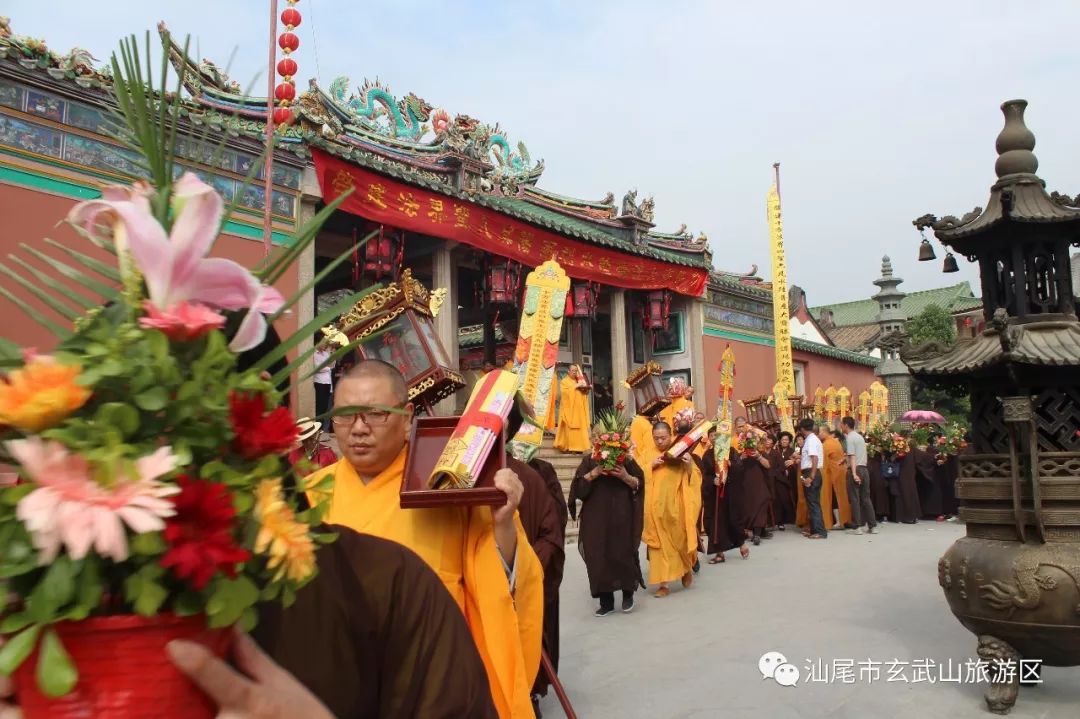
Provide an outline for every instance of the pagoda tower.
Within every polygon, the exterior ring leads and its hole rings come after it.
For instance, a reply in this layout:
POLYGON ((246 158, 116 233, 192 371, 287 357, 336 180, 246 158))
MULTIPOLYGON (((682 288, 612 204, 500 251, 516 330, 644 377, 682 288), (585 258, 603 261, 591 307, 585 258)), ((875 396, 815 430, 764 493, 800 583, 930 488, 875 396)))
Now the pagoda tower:
POLYGON ((904 328, 907 318, 900 303, 907 294, 899 290, 902 278, 894 276, 890 257, 883 256, 880 276, 874 283, 880 290, 871 298, 878 302, 879 310, 877 319, 879 331, 875 346, 881 351, 882 360, 876 371, 889 391, 889 420, 893 421, 911 409, 911 388, 912 380, 910 371, 900 358, 899 352, 904 340, 904 328))

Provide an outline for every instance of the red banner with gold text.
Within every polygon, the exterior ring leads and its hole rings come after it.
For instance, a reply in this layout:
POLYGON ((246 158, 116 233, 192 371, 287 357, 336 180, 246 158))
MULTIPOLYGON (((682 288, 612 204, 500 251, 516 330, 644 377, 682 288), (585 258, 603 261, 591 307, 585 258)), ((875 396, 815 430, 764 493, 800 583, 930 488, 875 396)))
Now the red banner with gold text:
POLYGON ((314 164, 324 201, 328 203, 350 189, 354 190, 339 209, 372 221, 431 236, 462 243, 535 267, 554 257, 570 277, 628 289, 669 289, 684 295, 700 297, 705 289, 708 271, 635 256, 564 237, 470 202, 439 195, 355 166, 313 148, 314 164))

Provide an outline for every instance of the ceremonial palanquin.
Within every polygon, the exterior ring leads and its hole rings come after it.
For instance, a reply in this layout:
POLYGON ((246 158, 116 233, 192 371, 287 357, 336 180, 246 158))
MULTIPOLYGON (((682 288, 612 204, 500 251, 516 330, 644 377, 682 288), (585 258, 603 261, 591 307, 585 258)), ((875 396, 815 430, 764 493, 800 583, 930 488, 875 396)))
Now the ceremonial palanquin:
POLYGON ((432 405, 466 385, 464 378, 451 363, 435 332, 432 321, 439 311, 443 296, 441 292, 431 293, 405 268, 399 281, 376 289, 354 305, 329 331, 342 334, 350 341, 358 341, 357 353, 364 358, 381 360, 397 368, 406 380, 410 400, 429 412, 432 405))
POLYGON ((549 408, 554 401, 555 367, 558 357, 559 342, 570 281, 556 261, 550 259, 528 274, 514 360, 514 368, 519 380, 520 390, 526 402, 532 407, 537 423, 525 422, 510 444, 511 453, 520 460, 529 461, 537 452, 543 441, 543 420, 548 414, 549 408))

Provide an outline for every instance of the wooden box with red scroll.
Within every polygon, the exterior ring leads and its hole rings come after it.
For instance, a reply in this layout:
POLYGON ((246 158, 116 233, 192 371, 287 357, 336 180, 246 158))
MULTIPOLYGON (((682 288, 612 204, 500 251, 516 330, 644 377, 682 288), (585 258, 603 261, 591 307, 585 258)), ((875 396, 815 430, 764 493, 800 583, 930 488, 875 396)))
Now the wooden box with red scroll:
POLYGON ((671 401, 662 381, 662 367, 658 363, 650 361, 634 370, 626 379, 625 384, 633 393, 637 412, 645 416, 653 417, 666 407, 670 405, 671 401))
POLYGON ((400 507, 405 508, 422 508, 456 506, 502 506, 507 502, 506 494, 494 487, 494 475, 507 464, 503 433, 499 433, 497 440, 473 487, 465 489, 430 489, 429 478, 461 418, 457 417, 416 417, 410 433, 408 455, 400 495, 400 507))
POLYGON ((357 351, 362 358, 382 360, 397 368, 406 379, 409 400, 429 413, 432 405, 466 386, 464 378, 452 364, 435 331, 433 321, 441 306, 443 295, 440 291, 431 293, 405 269, 400 280, 372 292, 357 303, 336 325, 350 342, 359 339, 357 351))

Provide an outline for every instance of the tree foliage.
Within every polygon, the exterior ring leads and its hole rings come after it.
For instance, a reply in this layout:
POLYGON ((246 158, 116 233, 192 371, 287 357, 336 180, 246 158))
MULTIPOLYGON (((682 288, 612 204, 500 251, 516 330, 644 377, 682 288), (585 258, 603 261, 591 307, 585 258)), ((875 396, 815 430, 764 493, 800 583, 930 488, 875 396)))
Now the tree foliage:
MULTIPOLYGON (((970 424, 970 401, 966 388, 958 386, 933 386, 921 381, 914 381, 912 389, 912 398, 913 406, 920 409, 932 409, 945 416, 949 421, 970 424)), ((905 329, 911 344, 917 346, 932 342, 938 343, 945 347, 950 347, 955 343, 957 338, 954 319, 947 310, 936 304, 931 304, 914 317, 907 321, 905 329)))
POLYGON ((936 342, 948 346, 954 344, 956 340, 955 320, 945 309, 935 304, 930 304, 917 315, 907 321, 905 329, 911 344, 916 346, 931 342, 936 342))

